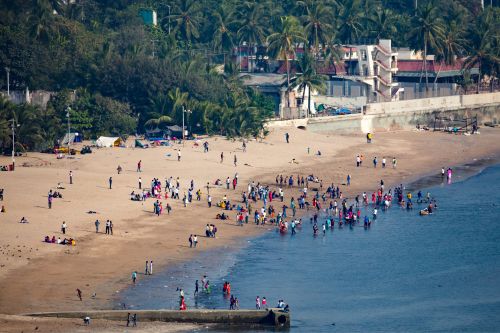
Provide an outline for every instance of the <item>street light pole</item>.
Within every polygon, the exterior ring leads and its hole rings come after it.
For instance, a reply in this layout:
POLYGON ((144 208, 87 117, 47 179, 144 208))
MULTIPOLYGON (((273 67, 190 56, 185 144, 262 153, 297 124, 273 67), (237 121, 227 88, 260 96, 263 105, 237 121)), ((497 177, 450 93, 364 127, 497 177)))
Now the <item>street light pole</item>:
POLYGON ((15 123, 15 119, 12 119, 12 127, 11 125, 12 133, 12 171, 14 171, 15 167, 15 130, 16 126, 15 123))
POLYGON ((10 97, 10 69, 9 67, 5 67, 6 72, 7 76, 7 96, 10 97))
POLYGON ((68 139, 67 137, 68 143, 68 155, 70 155, 70 123, 70 114, 71 108, 68 106, 66 110, 67 111, 66 118, 67 116, 68 133, 68 139))

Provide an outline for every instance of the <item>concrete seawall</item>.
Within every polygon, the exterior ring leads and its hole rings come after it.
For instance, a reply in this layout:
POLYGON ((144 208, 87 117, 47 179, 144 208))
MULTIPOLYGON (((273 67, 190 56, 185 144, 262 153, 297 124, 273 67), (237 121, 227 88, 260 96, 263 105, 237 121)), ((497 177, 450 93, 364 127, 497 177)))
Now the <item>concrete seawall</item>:
POLYGON ((313 132, 362 133, 411 129, 418 124, 423 126, 432 124, 436 115, 446 116, 455 119, 462 119, 466 116, 477 116, 480 124, 487 122, 495 124, 500 123, 500 92, 486 94, 444 97, 405 101, 368 104, 365 114, 358 114, 300 119, 276 121, 271 121, 266 125, 270 128, 288 127, 293 126, 303 128, 313 132))
POLYGON ((205 309, 183 311, 173 310, 114 310, 92 311, 51 312, 27 314, 25 316, 40 317, 73 318, 83 318, 87 316, 93 319, 100 319, 118 321, 126 321, 128 313, 137 314, 138 321, 151 321, 174 322, 184 323, 215 324, 237 326, 272 326, 285 328, 290 327, 290 312, 284 312, 280 309, 273 308, 266 310, 203 310, 205 309))

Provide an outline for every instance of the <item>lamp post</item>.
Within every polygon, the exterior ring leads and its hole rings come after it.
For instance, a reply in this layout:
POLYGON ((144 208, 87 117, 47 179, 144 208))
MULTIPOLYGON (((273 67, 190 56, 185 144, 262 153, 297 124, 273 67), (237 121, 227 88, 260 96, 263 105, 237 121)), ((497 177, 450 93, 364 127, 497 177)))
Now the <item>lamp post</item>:
POLYGON ((187 113, 188 113, 188 114, 192 112, 191 110, 186 110, 183 105, 182 110, 182 133, 183 143, 185 139, 185 125, 184 114, 187 113))
POLYGON ((21 126, 18 124, 16 125, 15 119, 11 119, 12 125, 11 124, 12 134, 12 171, 14 171, 15 167, 15 128, 21 126))
POLYGON ((70 115, 71 107, 68 106, 66 109, 67 113, 66 114, 67 119, 68 133, 68 139, 67 137, 68 143, 68 155, 70 155, 70 123, 70 115))
POLYGON ((5 67, 6 72, 7 76, 7 96, 10 97, 10 69, 9 67, 5 67))

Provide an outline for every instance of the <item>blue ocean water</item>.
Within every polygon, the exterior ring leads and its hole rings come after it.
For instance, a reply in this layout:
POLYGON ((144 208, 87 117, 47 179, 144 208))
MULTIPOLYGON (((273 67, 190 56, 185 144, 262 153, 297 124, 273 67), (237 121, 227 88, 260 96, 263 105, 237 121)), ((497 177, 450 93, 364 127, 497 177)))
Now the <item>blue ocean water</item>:
POLYGON ((157 275, 140 285, 125 292, 122 298, 136 308, 175 308, 177 304, 177 286, 186 289, 188 307, 217 308, 229 308, 229 302, 220 291, 223 281, 231 281, 233 295, 239 298, 241 308, 255 308, 255 296, 266 297, 270 306, 274 306, 279 298, 290 304, 292 315, 292 332, 500 332, 500 164, 489 168, 461 182, 439 185, 427 189, 438 201, 439 209, 432 216, 418 216, 418 208, 408 211, 395 207, 380 214, 376 222, 366 231, 362 226, 338 228, 313 238, 311 226, 307 221, 295 236, 270 232, 261 237, 248 241, 247 245, 235 251, 227 249, 209 252, 190 262, 181 264, 157 275), (195 279, 200 279, 205 273, 214 285, 212 293, 194 298, 192 294, 195 279))

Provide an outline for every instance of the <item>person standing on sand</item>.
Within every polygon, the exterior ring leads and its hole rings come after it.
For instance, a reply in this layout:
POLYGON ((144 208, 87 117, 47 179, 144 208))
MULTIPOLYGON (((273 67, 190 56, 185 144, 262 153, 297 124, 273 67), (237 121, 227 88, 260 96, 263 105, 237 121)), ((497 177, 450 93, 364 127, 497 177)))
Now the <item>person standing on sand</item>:
POLYGON ((142 180, 140 176, 138 182, 139 189, 142 189, 142 180))
POLYGON ((96 233, 100 232, 99 231, 99 227, 100 223, 98 219, 95 221, 96 233))
POLYGON ((347 176, 347 186, 350 186, 351 179, 351 175, 349 173, 347 176))
POLYGON ((395 157, 394 156, 392 160, 392 165, 395 170, 397 163, 397 161, 395 157))
POLYGON ((65 221, 64 220, 61 226, 61 230, 63 234, 66 234, 66 230, 67 226, 65 221))
POLYGON ((149 267, 149 275, 152 275, 153 273, 153 262, 151 259, 149 267))
POLYGON ((136 327, 137 325, 137 314, 135 313, 132 318, 133 327, 136 327))
POLYGON ((193 236, 191 233, 188 240, 190 245, 189 246, 191 249, 193 246, 193 236))
POLYGON ((145 275, 148 275, 149 269, 149 261, 146 261, 145 268, 145 275))
POLYGON ((383 157, 382 162, 382 168, 385 168, 386 166, 386 159, 387 158, 383 157))
POLYGON ((286 133, 285 134, 285 138, 287 145, 289 142, 289 140, 290 136, 288 132, 286 133))
POLYGON ((110 235, 113 235, 113 223, 111 219, 109 222, 109 231, 110 235))
POLYGON ((181 160, 181 150, 179 149, 177 153, 177 159, 179 163, 181 160))
POLYGON ((234 165, 236 168, 237 164, 237 157, 235 153, 234 158, 234 165))
POLYGON ((131 314, 130 311, 127 315, 127 318, 126 327, 129 327, 131 319, 131 314))
POLYGON ((82 301, 82 293, 80 289, 76 289, 77 293, 77 295, 80 301, 82 301))
POLYGON ((53 201, 52 195, 53 194, 49 193, 48 198, 48 208, 51 209, 52 205, 52 199, 53 201))
POLYGON ((137 278, 137 273, 135 270, 132 274, 132 281, 135 286, 137 278))
POLYGON ((376 155, 373 160, 374 169, 375 167, 376 169, 378 161, 376 155))
POLYGON ((109 177, 109 189, 112 189, 112 177, 109 177))
POLYGON ((137 164, 137 172, 142 172, 141 168, 142 160, 140 160, 137 164))
POLYGON ((69 174, 70 184, 73 184, 73 174, 71 170, 70 170, 69 174))
POLYGON ((211 208, 212 203, 212 199, 211 195, 208 195, 207 198, 208 207, 211 208))
POLYGON ((110 225, 109 220, 107 220, 105 226, 105 234, 109 234, 110 230, 110 225))
POLYGON ((220 159, 220 163, 223 163, 224 156, 223 152, 221 152, 220 159))
POLYGON ((195 248, 197 247, 198 240, 197 235, 194 235, 193 239, 193 243, 195 248))

